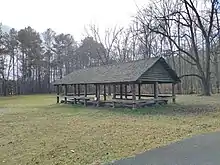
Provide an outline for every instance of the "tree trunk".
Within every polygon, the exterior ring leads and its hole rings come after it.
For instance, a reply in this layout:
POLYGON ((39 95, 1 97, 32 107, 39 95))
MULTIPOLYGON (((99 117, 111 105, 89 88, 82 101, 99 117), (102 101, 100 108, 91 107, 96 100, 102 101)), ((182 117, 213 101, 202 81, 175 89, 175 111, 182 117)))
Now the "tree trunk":
POLYGON ((16 87, 14 83, 15 81, 15 56, 13 51, 12 64, 13 79, 12 86, 13 94, 17 93, 16 92, 16 87))
POLYGON ((16 57, 16 62, 17 66, 16 71, 17 76, 16 85, 16 94, 19 95, 20 95, 20 85, 19 81, 20 83, 19 74, 19 67, 18 58, 18 54, 16 57))
MULTIPOLYGON (((180 73, 178 73, 180 77, 182 75, 182 71, 181 60, 181 52, 179 49, 178 53, 178 57, 179 55, 178 60, 178 72, 180 73)), ((181 48, 181 45, 180 42, 181 44, 180 39, 181 39, 180 36, 180 23, 178 23, 178 44, 181 48)), ((182 87, 181 83, 178 83, 177 86, 178 94, 182 94, 182 87)), ((178 21, 180 21, 180 15, 178 15, 178 21)))
MULTIPOLYGON (((194 77, 192 76, 190 80, 190 89, 189 94, 194 94, 194 77)), ((191 71, 194 75, 194 70, 193 65, 191 65, 190 69, 190 73, 191 71)))
POLYGON ((218 62, 218 53, 215 53, 214 59, 215 69, 216 83, 216 92, 219 93, 220 93, 219 84, 220 80, 219 76, 219 72, 218 67, 219 69, 218 62))
POLYGON ((210 80, 204 80, 203 82, 202 80, 203 90, 203 95, 206 96, 211 96, 211 89, 210 84, 210 80))
POLYGON ((2 88, 3 90, 3 96, 4 96, 8 95, 6 93, 7 88, 6 87, 6 83, 4 79, 3 80, 2 88))
POLYGON ((206 65, 206 78, 204 82, 205 82, 205 85, 203 85, 204 87, 204 95, 206 96, 210 96, 211 94, 211 74, 210 70, 211 56, 211 52, 210 43, 209 39, 206 39, 206 55, 207 59, 205 60, 207 60, 206 65))
POLYGON ((42 92, 41 85, 41 75, 40 66, 38 66, 37 70, 38 68, 38 76, 37 74, 38 78, 38 93, 41 93, 42 92))

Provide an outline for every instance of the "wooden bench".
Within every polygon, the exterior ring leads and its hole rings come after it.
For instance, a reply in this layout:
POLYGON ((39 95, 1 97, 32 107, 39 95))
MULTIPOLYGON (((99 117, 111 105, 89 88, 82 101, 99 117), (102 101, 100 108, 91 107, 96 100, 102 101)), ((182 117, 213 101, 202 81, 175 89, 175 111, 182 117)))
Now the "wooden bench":
POLYGON ((102 101, 103 104, 107 106, 110 106, 114 108, 119 107, 124 108, 122 107, 129 108, 134 108, 132 107, 143 108, 148 106, 152 106, 157 104, 159 105, 163 105, 167 104, 169 99, 167 98, 159 98, 157 99, 148 99, 136 100, 134 101, 130 99, 114 99, 106 101, 102 101))

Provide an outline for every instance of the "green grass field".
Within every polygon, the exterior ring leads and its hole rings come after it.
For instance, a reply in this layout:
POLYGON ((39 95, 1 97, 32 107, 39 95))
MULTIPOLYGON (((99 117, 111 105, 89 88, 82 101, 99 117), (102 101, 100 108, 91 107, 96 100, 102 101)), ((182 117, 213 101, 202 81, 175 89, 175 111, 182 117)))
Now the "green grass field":
POLYGON ((178 96, 176 105, 172 104, 167 105, 167 106, 136 110, 122 109, 101 109, 77 107, 70 105, 57 105, 55 95, 31 95, 25 96, 0 98, 0 164, 5 165, 30 165, 34 164, 47 165, 70 165, 99 164, 134 155, 150 149, 165 145, 182 139, 197 134, 220 130, 220 96, 216 95, 211 97, 183 96, 178 96))

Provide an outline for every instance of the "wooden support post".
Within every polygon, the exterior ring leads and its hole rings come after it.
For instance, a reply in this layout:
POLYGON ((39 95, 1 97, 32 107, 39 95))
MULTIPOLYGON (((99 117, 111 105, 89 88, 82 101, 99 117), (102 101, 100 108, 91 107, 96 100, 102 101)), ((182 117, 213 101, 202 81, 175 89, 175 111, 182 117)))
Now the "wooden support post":
POLYGON ((111 96, 111 84, 109 84, 108 87, 108 96, 111 96))
POLYGON ((100 105, 100 84, 97 84, 97 105, 95 106, 99 107, 100 105))
POLYGON ((74 89, 73 88, 73 84, 71 84, 71 87, 70 92, 73 93, 74 89))
POLYGON ((87 84, 84 84, 84 96, 87 97, 87 84))
POLYGON ((74 95, 75 97, 77 93, 76 84, 74 84, 74 95))
POLYGON ((80 96, 80 91, 81 93, 80 88, 80 84, 78 84, 78 96, 80 96))
POLYGON ((125 84, 125 99, 129 98, 127 96, 127 84, 125 84))
POLYGON ((59 97, 60 99, 59 94, 60 94, 59 89, 60 88, 58 84, 57 86, 57 103, 59 103, 59 97))
POLYGON ((132 100, 136 100, 136 93, 135 84, 133 82, 132 87, 132 100))
POLYGON ((98 95, 98 87, 97 86, 99 85, 95 84, 95 96, 97 99, 98 95))
POLYGON ((154 85, 154 98, 157 99, 158 99, 158 82, 155 82, 154 85))
POLYGON ((104 85, 103 88, 104 88, 104 92, 103 97, 104 97, 104 101, 106 101, 106 85, 104 85))
MULTIPOLYGON (((72 85, 74 86, 74 96, 77 96, 77 85, 76 84, 72 85)), ((77 104, 77 101, 75 97, 74 98, 74 104, 77 104)))
POLYGON ((175 83, 172 83, 172 99, 173 103, 176 103, 175 88, 175 83))
POLYGON ((113 99, 116 99, 116 85, 114 83, 113 88, 113 99))
POLYGON ((138 97, 140 101, 141 99, 141 84, 139 82, 138 87, 138 97))
POLYGON ((64 85, 64 94, 65 104, 67 104, 67 95, 68 91, 66 90, 68 90, 67 85, 64 85))
POLYGON ((136 101, 135 103, 136 98, 136 94, 135 83, 133 83, 132 86, 132 96, 133 104, 132 108, 135 109, 136 109, 136 101))
POLYGON ((112 101, 112 108, 115 108, 115 101, 112 101))
POLYGON ((120 84, 120 99, 123 99, 123 86, 124 85, 120 84))
POLYGON ((85 96, 84 101, 84 105, 87 106, 87 98, 86 100, 87 94, 87 84, 85 84, 84 87, 84 98, 85 96))

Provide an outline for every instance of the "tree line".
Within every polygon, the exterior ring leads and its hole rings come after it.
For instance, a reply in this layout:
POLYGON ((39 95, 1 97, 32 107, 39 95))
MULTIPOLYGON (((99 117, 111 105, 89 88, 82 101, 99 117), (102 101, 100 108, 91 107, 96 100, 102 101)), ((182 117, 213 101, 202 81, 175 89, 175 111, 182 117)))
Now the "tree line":
POLYGON ((85 31, 86 37, 80 42, 75 41, 72 35, 63 33, 59 34, 49 28, 41 34, 31 27, 27 27, 18 31, 12 28, 9 33, 3 32, 0 25, 0 94, 5 96, 11 94, 51 93, 54 89, 51 82, 68 74, 77 69, 88 67, 124 62, 158 56, 164 57, 170 65, 178 74, 182 81, 177 87, 178 93, 183 94, 198 93, 209 95, 220 92, 219 62, 220 50, 220 36, 219 13, 220 6, 218 0, 163 0, 159 2, 151 2, 149 5, 139 8, 136 15, 131 18, 131 22, 128 27, 116 27, 107 29, 102 34, 97 25, 88 25, 85 31))

